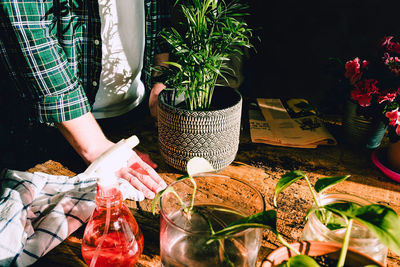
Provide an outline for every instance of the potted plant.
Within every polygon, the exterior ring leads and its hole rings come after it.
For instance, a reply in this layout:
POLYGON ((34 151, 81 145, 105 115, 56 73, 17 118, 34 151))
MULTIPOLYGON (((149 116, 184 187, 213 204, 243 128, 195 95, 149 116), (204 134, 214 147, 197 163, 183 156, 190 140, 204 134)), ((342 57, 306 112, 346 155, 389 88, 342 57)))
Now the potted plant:
MULTIPOLYGON (((338 183, 348 178, 350 176, 325 177, 318 180, 313 187, 305 174, 300 171, 292 171, 283 175, 276 185, 274 197, 274 205, 277 206, 277 196, 286 188, 300 179, 304 178, 306 181, 314 200, 314 205, 307 213, 308 222, 303 233, 303 239, 317 239, 322 238, 323 241, 335 242, 340 245, 340 253, 333 254, 329 254, 329 257, 333 257, 337 259, 337 266, 343 266, 345 262, 347 253, 352 245, 351 240, 355 238, 359 234, 365 234, 367 230, 377 238, 371 238, 369 234, 363 237, 366 245, 350 249, 352 255, 359 250, 366 252, 360 254, 363 258, 371 256, 378 260, 368 259, 369 261, 382 266, 386 263, 386 248, 380 245, 377 241, 369 242, 368 239, 379 239, 380 243, 398 253, 400 253, 400 242, 398 238, 400 235, 400 221, 398 216, 394 210, 384 205, 359 202, 360 197, 348 195, 344 198, 330 198, 331 194, 322 194, 325 190, 338 183), (321 226, 327 229, 334 238, 328 240, 324 240, 325 234, 320 234, 321 226), (317 228, 309 225, 312 215, 320 223, 317 228), (314 235, 313 231, 316 231, 318 235, 314 235)), ((339 247, 334 248, 324 242, 320 243, 312 241, 308 251, 323 251, 328 247, 328 251, 333 252, 337 252, 339 247), (325 246, 324 250, 319 246, 325 246)), ((267 262, 273 262, 277 264, 286 260, 291 261, 302 260, 302 257, 298 258, 288 259, 291 255, 290 253, 283 254, 287 258, 278 260, 274 258, 277 254, 282 255, 277 251, 267 258, 267 262)), ((291 249, 298 254, 300 254, 299 250, 291 249)), ((299 247, 302 243, 298 243, 295 247, 299 247)), ((265 266, 275 266, 266 264, 265 266)))
POLYGON ((227 64, 231 55, 242 53, 241 47, 252 47, 250 40, 253 32, 243 20, 247 6, 236 0, 225 1, 221 0, 177 0, 176 5, 181 11, 183 19, 181 23, 183 30, 177 30, 173 28, 165 28, 160 35, 171 45, 171 61, 165 62, 170 67, 155 67, 157 71, 161 72, 166 89, 161 92, 158 99, 158 131, 160 150, 163 157, 168 164, 184 172, 188 160, 194 157, 204 157, 218 170, 222 169, 229 165, 235 158, 239 144, 242 98, 236 89, 219 86, 218 79, 225 79, 224 73, 229 70, 227 64))
POLYGON ((347 88, 350 88, 349 99, 345 107, 345 115, 343 120, 344 140, 353 144, 364 145, 370 149, 377 148, 380 144, 383 137, 386 131, 387 125, 395 126, 399 124, 396 117, 399 104, 400 74, 400 44, 392 41, 393 36, 385 36, 379 43, 377 52, 371 60, 363 60, 357 57, 346 62, 344 75, 347 88))

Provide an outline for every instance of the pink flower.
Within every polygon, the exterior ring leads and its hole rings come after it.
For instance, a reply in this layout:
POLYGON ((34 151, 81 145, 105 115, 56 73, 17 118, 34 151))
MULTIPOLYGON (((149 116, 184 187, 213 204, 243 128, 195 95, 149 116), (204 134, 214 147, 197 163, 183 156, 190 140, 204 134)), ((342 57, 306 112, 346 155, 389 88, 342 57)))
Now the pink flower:
POLYGON ((382 38, 381 42, 381 46, 384 47, 388 46, 391 42, 391 39, 393 39, 393 36, 386 36, 382 38))
POLYGON ((382 58, 384 63, 395 76, 399 76, 400 72, 400 59, 397 57, 392 57, 388 54, 390 53, 384 53, 384 55, 382 58))
POLYGON ((365 60, 361 63, 359 58, 358 57, 353 60, 347 61, 345 65, 345 71, 346 69, 344 76, 349 79, 351 84, 353 85, 361 79, 362 73, 362 72, 368 64, 369 63, 365 60))
POLYGON ((389 125, 394 126, 398 125, 397 126, 395 130, 396 134, 400 136, 400 112, 398 110, 399 108, 394 109, 396 110, 390 111, 385 113, 385 115, 389 120, 389 125))
POLYGON ((386 48, 389 52, 390 51, 397 53, 400 53, 400 44, 396 42, 391 42, 391 41, 393 38, 393 36, 385 36, 381 41, 381 47, 382 47, 386 48))
MULTIPOLYGON (((396 110, 386 112, 385 115, 389 120, 389 124, 393 126, 394 126, 400 123, 400 114, 398 110, 398 108, 394 109, 396 110)), ((396 129, 396 133, 397 131, 399 129, 396 129)))
POLYGON ((364 79, 366 80, 362 80, 355 84, 355 88, 351 91, 351 99, 355 100, 361 105, 359 106, 365 107, 370 106, 373 94, 379 93, 379 90, 377 86, 376 88, 376 83, 377 85, 378 81, 374 79, 364 79))
POLYGON ((386 90, 382 92, 381 92, 378 97, 378 103, 380 104, 385 101, 393 102, 396 97, 398 93, 398 90, 395 91, 391 90, 386 90))

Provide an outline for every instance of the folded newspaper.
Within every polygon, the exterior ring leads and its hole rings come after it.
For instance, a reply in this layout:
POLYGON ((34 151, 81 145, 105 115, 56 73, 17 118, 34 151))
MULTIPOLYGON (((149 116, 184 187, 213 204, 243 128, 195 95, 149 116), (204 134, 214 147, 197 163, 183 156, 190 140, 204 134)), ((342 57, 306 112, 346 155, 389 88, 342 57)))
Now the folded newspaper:
POLYGON ((257 143, 262 143, 279 146, 306 148, 315 148, 320 145, 336 145, 337 141, 328 131, 318 116, 317 111, 311 106, 307 100, 303 99, 291 99, 287 100, 275 99, 257 98, 257 103, 252 103, 249 110, 250 132, 252 142, 257 143))

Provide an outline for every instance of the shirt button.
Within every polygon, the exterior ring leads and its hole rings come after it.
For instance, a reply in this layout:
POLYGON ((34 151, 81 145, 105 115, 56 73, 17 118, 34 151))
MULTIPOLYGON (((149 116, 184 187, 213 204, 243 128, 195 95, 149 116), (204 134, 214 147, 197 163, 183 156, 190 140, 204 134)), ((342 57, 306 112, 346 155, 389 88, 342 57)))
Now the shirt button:
POLYGON ((97 82, 95 81, 93 81, 92 84, 93 86, 97 86, 97 82))
POLYGON ((100 41, 96 39, 95 41, 94 39, 94 44, 97 45, 101 44, 100 43, 100 41))

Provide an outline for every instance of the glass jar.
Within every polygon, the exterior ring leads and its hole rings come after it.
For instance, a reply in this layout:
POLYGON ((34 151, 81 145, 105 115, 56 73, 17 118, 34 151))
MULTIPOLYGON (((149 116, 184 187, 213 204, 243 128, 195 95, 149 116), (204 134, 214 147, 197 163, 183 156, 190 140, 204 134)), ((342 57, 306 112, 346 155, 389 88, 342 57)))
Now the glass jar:
POLYGON ((232 235, 225 239, 206 244, 211 232, 210 225, 214 231, 218 231, 230 223, 244 217, 263 211, 265 207, 264 199, 256 189, 245 182, 222 175, 209 174, 194 177, 197 188, 194 200, 195 211, 189 215, 183 211, 182 206, 175 193, 179 195, 185 205, 189 207, 192 200, 194 185, 190 179, 180 180, 168 186, 173 188, 174 192, 165 193, 160 200, 160 213, 161 217, 160 228, 160 253, 162 266, 224 266, 228 263, 232 266, 256 266, 257 256, 261 245, 263 229, 257 228, 250 228, 232 235))
MULTIPOLYGON (((388 251, 387 247, 381 243, 377 237, 364 226, 355 220, 353 224, 349 246, 372 257, 386 266, 387 251, 388 251)), ((345 227, 337 230, 330 230, 319 220, 315 213, 311 213, 302 233, 302 240, 312 240, 334 242, 342 244, 345 231, 345 227)), ((360 197, 349 194, 335 193, 323 194, 320 199, 322 205, 344 202, 352 202, 362 206, 365 205, 374 204, 373 203, 360 197)))

